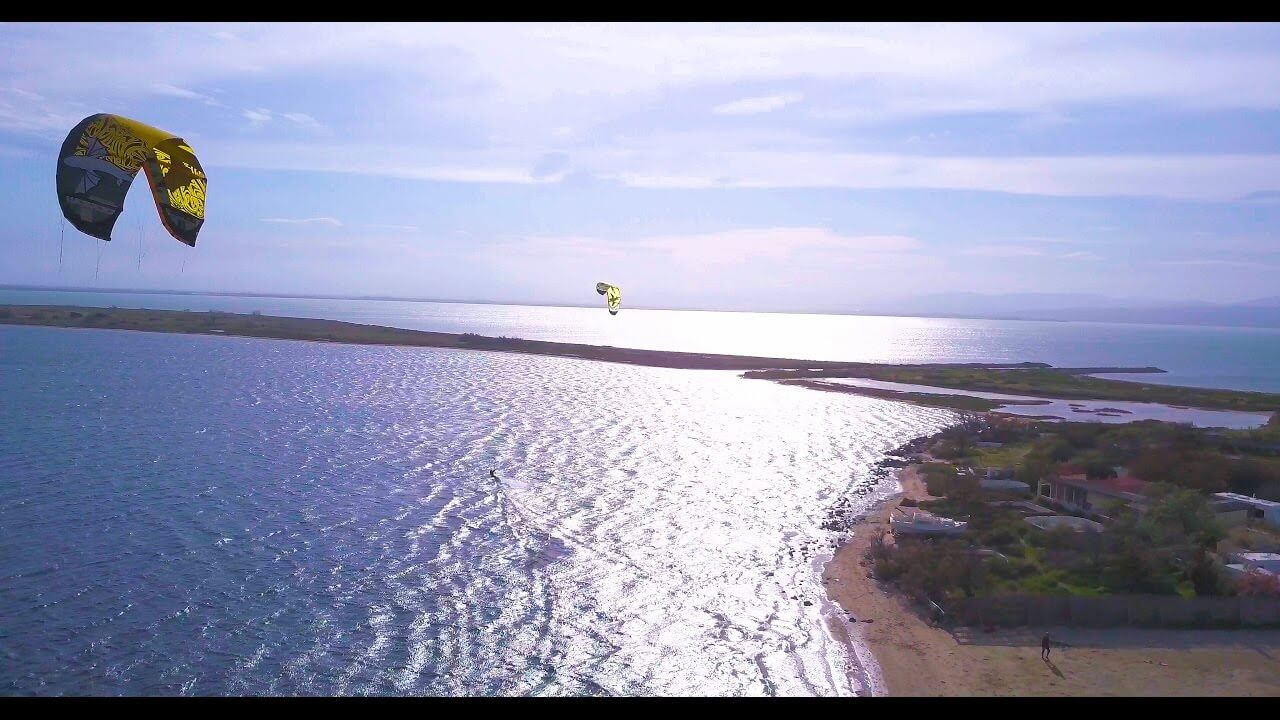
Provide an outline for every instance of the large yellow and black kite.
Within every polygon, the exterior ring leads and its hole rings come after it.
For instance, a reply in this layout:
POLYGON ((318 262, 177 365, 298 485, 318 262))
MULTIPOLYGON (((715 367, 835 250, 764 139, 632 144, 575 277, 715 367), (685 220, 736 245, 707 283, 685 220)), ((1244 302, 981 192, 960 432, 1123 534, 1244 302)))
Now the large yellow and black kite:
POLYGON ((135 120, 112 114, 96 114, 82 120, 67 136, 58 158, 56 181, 59 202, 64 215, 78 230, 109 242, 113 227, 123 210, 125 196, 139 168, 145 171, 163 226, 176 239, 193 247, 204 220, 207 179, 192 149, 183 139, 135 120))
POLYGON ((621 295, 619 288, 613 285, 599 281, 596 286, 597 293, 606 296, 608 310, 611 315, 615 315, 619 312, 621 295))

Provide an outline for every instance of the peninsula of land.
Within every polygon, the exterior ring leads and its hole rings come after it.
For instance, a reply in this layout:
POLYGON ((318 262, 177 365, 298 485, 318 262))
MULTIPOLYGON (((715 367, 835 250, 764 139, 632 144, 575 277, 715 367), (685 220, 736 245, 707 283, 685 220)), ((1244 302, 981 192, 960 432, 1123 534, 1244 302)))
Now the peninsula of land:
POLYGON ((1242 411, 1274 412, 1280 409, 1280 394, 1170 386, 1097 378, 1095 374, 1164 373, 1157 367, 1113 367, 1057 368, 1038 362, 1004 363, 876 364, 760 357, 625 348, 502 337, 422 331, 320 319, 269 316, 257 314, 63 306, 0 305, 0 324, 107 329, 346 343, 512 352, 666 368, 744 371, 744 377, 961 410, 982 411, 1003 403, 945 393, 945 389, 995 391, 1035 397, 1080 398, 1164 403, 1175 406, 1242 411), (841 377, 870 379, 936 387, 938 393, 908 393, 847 385, 833 387, 822 380, 841 377))

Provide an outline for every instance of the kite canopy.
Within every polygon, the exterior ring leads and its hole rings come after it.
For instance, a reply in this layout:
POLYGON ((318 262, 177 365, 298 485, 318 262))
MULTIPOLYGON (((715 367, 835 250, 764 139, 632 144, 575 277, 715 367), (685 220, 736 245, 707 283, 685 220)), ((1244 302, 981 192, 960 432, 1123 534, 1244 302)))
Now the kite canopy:
POLYGON ((621 294, 619 288, 613 285, 599 281, 596 286, 597 293, 606 296, 608 310, 611 315, 616 315, 619 311, 621 294))
POLYGON ((138 169, 143 169, 148 179, 161 221, 174 238, 193 247, 204 220, 207 179, 192 149, 179 137, 129 118, 108 114, 96 114, 81 121, 67 136, 58 158, 56 181, 59 202, 64 215, 79 231, 109 242, 113 227, 123 210, 125 196, 138 169))

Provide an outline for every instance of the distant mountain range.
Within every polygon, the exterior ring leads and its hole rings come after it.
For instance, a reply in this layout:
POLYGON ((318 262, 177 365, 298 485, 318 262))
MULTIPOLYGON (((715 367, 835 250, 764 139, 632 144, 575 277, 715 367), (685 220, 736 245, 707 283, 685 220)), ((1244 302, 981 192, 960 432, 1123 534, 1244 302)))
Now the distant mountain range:
POLYGON ((922 296, 859 308, 856 312, 951 317, 1061 321, 1087 321, 1128 323, 1280 328, 1280 295, 1235 303, 1213 303, 1197 301, 1167 301, 1113 297, 1083 294, 1019 294, 987 295, 975 293, 949 293, 922 296))

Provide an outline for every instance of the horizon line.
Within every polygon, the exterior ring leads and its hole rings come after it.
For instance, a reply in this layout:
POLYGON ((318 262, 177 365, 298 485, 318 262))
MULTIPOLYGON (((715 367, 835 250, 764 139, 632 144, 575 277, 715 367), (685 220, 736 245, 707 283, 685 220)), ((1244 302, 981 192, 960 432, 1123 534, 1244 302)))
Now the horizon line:
MULTIPOLYGON (((97 293, 246 297, 288 299, 351 300, 451 304, 472 304, 593 309, 597 304, 568 304, 564 303, 482 299, 460 299, 370 295, 350 295, 214 290, 192 290, 44 285, 0 283, 0 290, 53 291, 97 293)), ((825 310, 771 310, 715 308, 690 306, 678 307, 666 307, 646 305, 628 305, 628 309, 682 312, 717 312, 783 314, 846 315, 896 317, 947 317, 962 319, 968 316, 954 315, 918 315, 869 311, 825 310)), ((969 319, 1024 319, 1014 317, 996 318, 973 317, 969 319)))
MULTIPOLYGON (((473 299, 453 299, 368 295, 343 295, 242 291, 115 288, 0 283, 0 290, 35 291, 54 291, 86 293, 163 295, 319 300, 346 300, 450 304, 499 305, 516 307, 597 308, 596 304, 570 304, 550 302, 473 299)), ((1179 308, 1147 308, 1120 305, 1100 308, 1080 307, 1066 307, 1035 311, 1029 316, 970 313, 912 312, 893 312, 870 310, 777 310, 723 309, 700 307, 665 307, 633 305, 628 309, 677 312, 704 312, 809 315, 989 320, 1031 322, 1108 322, 1096 320, 1076 320, 1035 316, 1036 312, 1046 313, 1067 311, 1130 310, 1171 310, 1179 308)), ((1121 321, 1106 324, 1122 324, 1275 329, 1275 325, 1209 325, 1194 323, 1145 322, 1121 321)), ((1209 303, 1210 307, 1238 307, 1269 298, 1262 298, 1225 304, 1209 303)), ((993 298, 1005 297, 1009 294, 961 293, 993 298)), ((1190 303, 1203 302, 1191 300, 1184 309, 1192 309, 1190 303)), ((1037 293, 1050 296, 1056 293, 1037 293)))

